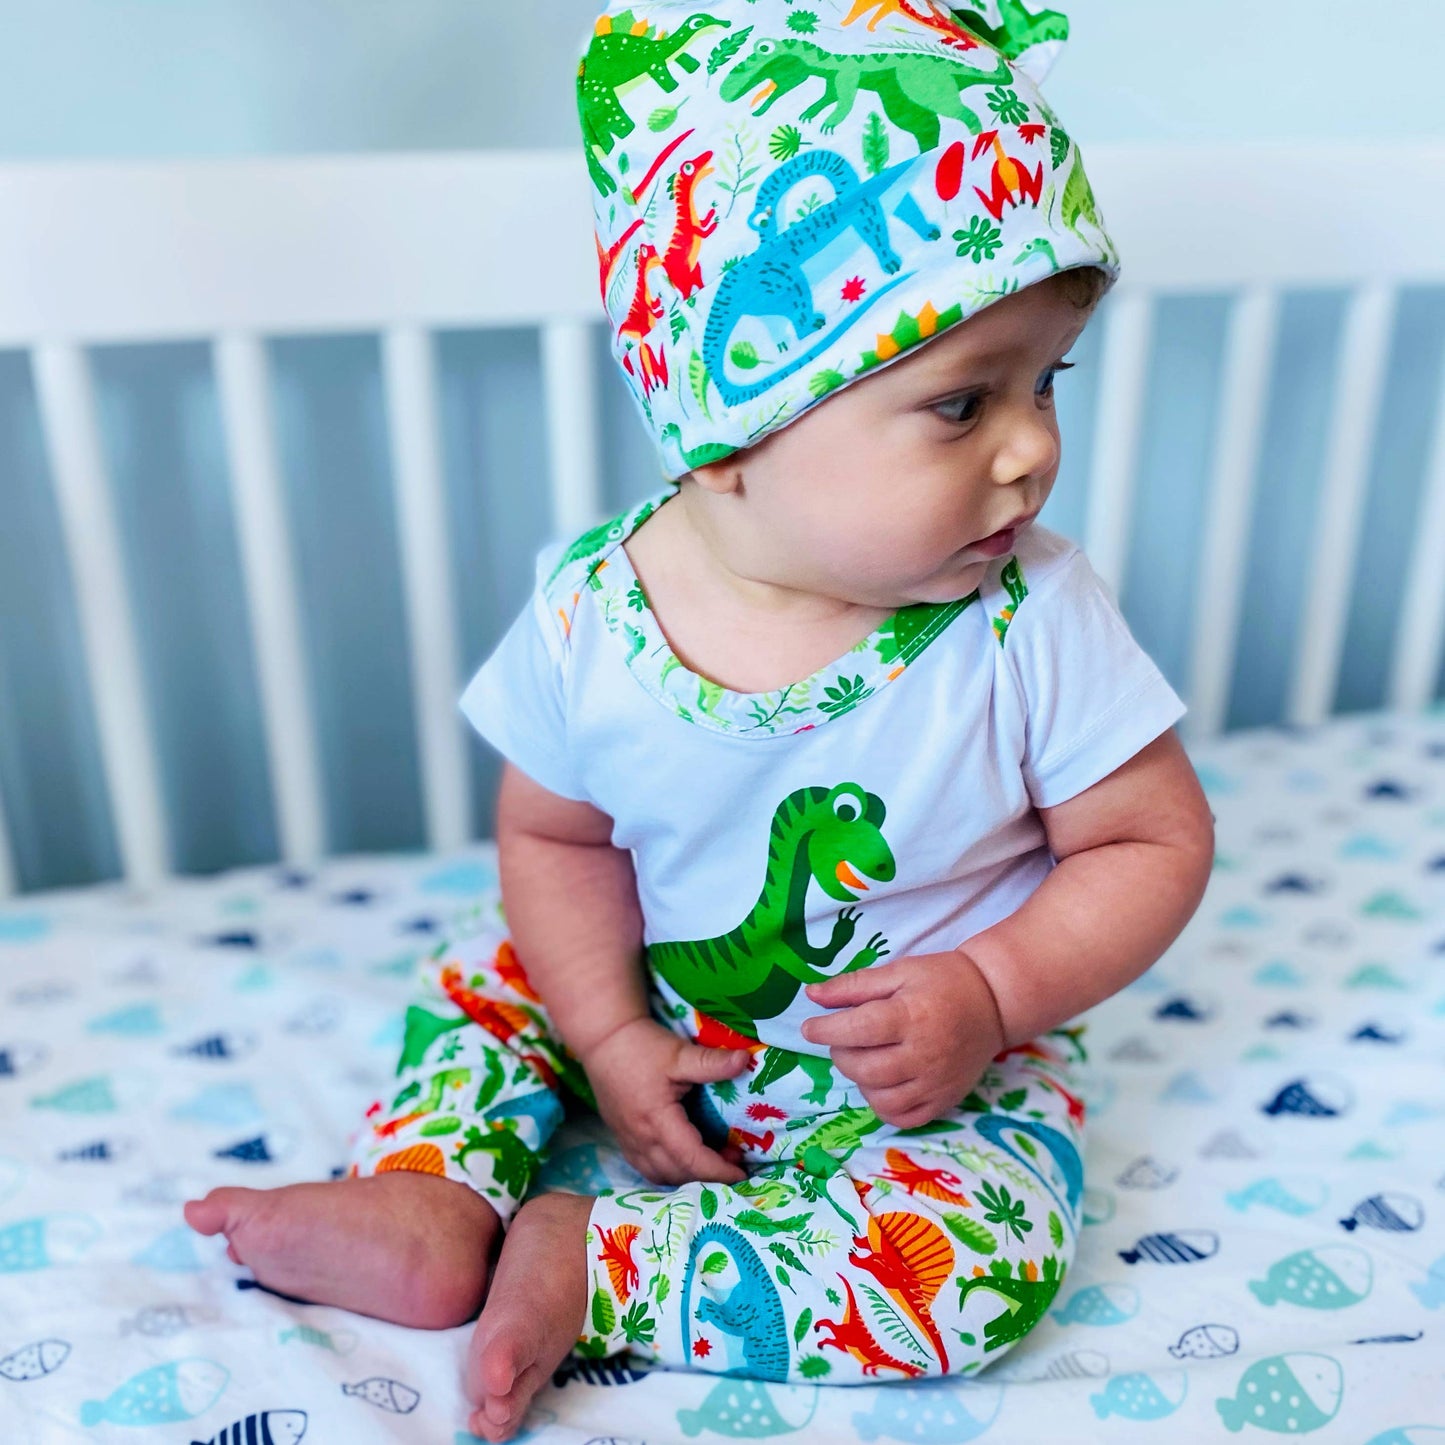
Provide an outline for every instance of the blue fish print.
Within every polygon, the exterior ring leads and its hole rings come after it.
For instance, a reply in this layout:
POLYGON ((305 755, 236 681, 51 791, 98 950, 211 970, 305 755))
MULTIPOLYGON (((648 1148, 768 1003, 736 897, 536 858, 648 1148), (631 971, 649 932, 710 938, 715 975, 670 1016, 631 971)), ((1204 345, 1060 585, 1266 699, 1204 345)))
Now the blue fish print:
POLYGON ((1225 1194, 1225 1200, 1231 1209, 1241 1213, 1246 1212, 1253 1206, 1261 1206, 1295 1217, 1301 1217, 1313 1212, 1322 1205, 1328 1193, 1327 1187, 1322 1181, 1305 1178, 1282 1179, 1270 1177, 1255 1181, 1243 1189, 1225 1194))
POLYGON ((63 1365, 71 1351, 70 1343, 56 1339, 47 1339, 30 1344, 0 1359, 0 1377, 16 1382, 26 1382, 42 1378, 52 1373, 63 1365))
POLYGON ((1425 1281, 1411 1284, 1410 1289, 1421 1304, 1427 1309, 1434 1310, 1445 1306, 1445 1255, 1441 1255, 1430 1266, 1425 1281))
POLYGON ((88 1031, 94 1033, 110 1033, 128 1037, 142 1037, 153 1036, 164 1031, 159 1011, 155 1005, 149 1003, 130 1005, 94 1019, 87 1025, 88 1031))
POLYGON ((1073 1294, 1063 1307, 1052 1311, 1053 1318, 1061 1324, 1085 1324, 1095 1326, 1111 1326, 1121 1324, 1134 1317, 1138 1312, 1140 1305, 1138 1292, 1127 1285, 1110 1283, 1086 1286, 1073 1294))
POLYGON ((1236 1433, 1247 1423, 1272 1432, 1304 1434, 1328 1424, 1338 1412, 1343 1394, 1343 1372, 1332 1357, 1310 1353, 1271 1356, 1254 1363, 1242 1374, 1234 1397, 1217 1398, 1216 1407, 1226 1428, 1236 1433))
POLYGON ((67 1162, 108 1163, 117 1161, 132 1152, 134 1146, 129 1140, 100 1140, 62 1151, 56 1155, 58 1162, 67 1162))
POLYGON ((102 1232, 100 1224, 90 1216, 71 1212, 24 1219, 0 1229, 0 1274, 25 1272, 74 1263, 82 1257, 102 1232))
POLYGON ((39 1068, 48 1058, 48 1051, 42 1043, 23 1042, 0 1047, 0 1079, 18 1077, 39 1068))
POLYGON ((593 1386, 618 1386, 631 1384, 643 1380, 652 1372, 649 1368, 638 1369, 614 1360, 567 1359, 553 1376, 553 1383, 558 1386, 579 1382, 593 1386))
MULTIPOLYGON (((965 1445, 985 1434, 998 1418, 1004 1392, 1003 1387, 983 1382, 971 1382, 960 1390, 958 1382, 950 1379, 921 1379, 911 1382, 906 1390, 877 1389, 871 1392, 872 1409, 853 1414, 854 1434, 863 1441, 873 1441, 883 1437, 924 1445, 965 1445)), ((708 1428, 734 1438, 756 1433, 746 1426, 774 1418, 778 1427, 767 1434, 784 1433, 793 1427, 775 1410, 765 1416, 754 1411, 708 1421, 708 1428)), ((685 1417, 694 1412, 680 1411, 679 1422, 688 1434, 699 1433, 685 1417)))
POLYGON ((88 1427, 105 1422, 122 1426, 164 1425, 192 1419, 210 1409, 229 1384, 229 1371, 215 1362, 198 1358, 187 1358, 179 1361, 157 1365, 141 1372, 119 1387, 105 1401, 89 1400, 83 1403, 80 1414, 81 1423, 88 1427))
POLYGON ((419 1393, 407 1385, 387 1377, 372 1377, 358 1383, 341 1385, 342 1391, 347 1396, 359 1398, 380 1409, 397 1414, 409 1414, 416 1409, 421 1397, 419 1393))
POLYGON ((196 1249, 196 1235, 188 1227, 178 1226, 161 1235, 132 1257, 132 1262, 157 1271, 174 1273, 181 1272, 199 1272, 206 1267, 196 1249))
POLYGON ((1337 1117, 1347 1112, 1350 1106, 1350 1097, 1347 1089, 1332 1082, 1297 1079, 1283 1086, 1271 1100, 1261 1107, 1263 1113, 1270 1116, 1293 1115, 1303 1117, 1337 1117))
POLYGON ((1136 1372, 1119 1375, 1110 1380, 1102 1392, 1090 1395, 1090 1402, 1097 1418, 1102 1420, 1112 1415, 1124 1419, 1150 1421, 1162 1419, 1174 1413, 1182 1403, 1187 1392, 1187 1376, 1181 1371, 1168 1371, 1154 1377, 1144 1373, 1136 1372))
POLYGON ((306 1411, 295 1409, 267 1411, 250 1415, 231 1424, 206 1441, 193 1441, 191 1445, 296 1445, 306 1434, 308 1419, 306 1411))
POLYGON ((1176 1232, 1150 1234, 1141 1237, 1131 1249, 1118 1251, 1119 1257, 1127 1264, 1137 1264, 1142 1260, 1163 1264, 1192 1264, 1211 1258, 1219 1250, 1219 1237, 1211 1230, 1184 1230, 1176 1232))
POLYGON ((216 1033, 172 1050, 176 1055, 209 1060, 228 1061, 247 1055, 254 1047, 254 1039, 251 1035, 236 1033, 216 1033))
POLYGON ((1214 1359, 1226 1357, 1237 1352, 1239 1348, 1239 1335, 1232 1327, 1220 1324, 1202 1324, 1185 1331, 1177 1343, 1169 1347, 1169 1352, 1175 1359, 1214 1359))
POLYGON ((174 1106, 169 1111, 172 1118, 184 1121, 240 1128, 259 1123, 264 1116, 250 1085, 245 1083, 212 1084, 201 1090, 190 1099, 174 1106))
POLYGON ((1407 1195, 1391 1193, 1374 1195, 1360 1202, 1349 1216, 1339 1221, 1343 1228, 1350 1232, 1362 1226, 1385 1232, 1413 1232, 1420 1229, 1424 1221, 1424 1209, 1418 1201, 1407 1195))

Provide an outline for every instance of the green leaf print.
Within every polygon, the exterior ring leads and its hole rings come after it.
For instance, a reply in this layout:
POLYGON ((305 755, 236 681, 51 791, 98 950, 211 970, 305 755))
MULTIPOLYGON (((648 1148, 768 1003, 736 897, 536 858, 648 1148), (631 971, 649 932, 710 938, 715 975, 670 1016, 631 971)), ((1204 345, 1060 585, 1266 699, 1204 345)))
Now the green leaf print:
POLYGON ((656 1329, 656 1322, 650 1315, 641 1301, 636 1301, 623 1315, 620 1322, 625 1338, 629 1343, 641 1343, 652 1344, 656 1329))
POLYGON ((782 1219, 774 1219, 765 1214, 755 1210, 746 1210, 735 1216, 734 1222, 740 1227, 751 1232, 764 1235, 772 1235, 780 1233, 795 1233, 806 1227, 812 1215, 805 1213, 782 1219))
POLYGON ((1062 129, 1056 127, 1051 130, 1050 137, 1050 145, 1051 157, 1054 169, 1061 167, 1067 155, 1071 143, 1069 135, 1062 129))
POLYGON ((753 31, 753 26, 748 26, 742 30, 725 38, 713 49, 708 60, 707 71, 709 76, 714 75, 741 50, 753 31))
POLYGON ((833 685, 824 687, 825 700, 819 703, 820 710, 833 716, 839 716, 851 710, 872 694, 873 689, 865 686, 862 675, 858 675, 850 680, 844 679, 840 674, 833 685))
POLYGON ((709 378, 707 368, 700 354, 695 350, 689 360, 687 370, 690 387, 706 418, 712 420, 707 398, 709 378))
POLYGON ((996 1187, 985 1181, 979 1186, 978 1197, 985 1209, 985 1217, 990 1223, 999 1224, 1020 1242, 1033 1227, 1032 1221, 1025 1218, 1026 1204, 1023 1199, 1014 1200, 1005 1185, 996 1187))
POLYGON ((810 379, 808 384, 810 393, 816 398, 820 399, 844 384, 846 379, 839 371, 828 369, 817 373, 810 379))
POLYGON ((760 363, 760 358, 754 343, 743 341, 733 345, 729 353, 730 360, 740 369, 749 370, 756 368, 760 363))
POLYGON ((593 1328, 599 1334, 605 1336, 610 1335, 616 1324, 615 1310, 610 1295, 599 1287, 594 1290, 591 1306, 591 1316, 593 1328))
POLYGON ((772 1252, 786 1264, 801 1272, 806 1272, 801 1259, 786 1245, 776 1240, 770 1242, 767 1247, 772 1252))
POLYGON ((704 1276, 720 1273, 726 1270, 729 1262, 727 1254, 721 1251, 716 1251, 704 1257, 700 1268, 704 1276))
POLYGON ((978 265, 985 260, 992 260, 1002 245, 1002 231, 980 216, 974 216, 966 230, 958 230, 953 233, 953 239, 958 242, 957 255, 961 257, 968 256, 978 265))
POLYGON ((653 1277, 653 1291, 659 1307, 665 1302, 670 1292, 670 1277, 664 1273, 659 1273, 653 1277))
POLYGON ((606 1338, 594 1336, 584 1336, 574 1347, 575 1352, 583 1358, 592 1359, 601 1359, 606 1357, 608 1353, 608 1343, 606 1338))
POLYGON ((1061 1219, 1052 1209, 1048 1216, 1048 1228, 1051 1239, 1055 1247, 1062 1247, 1064 1240, 1064 1231, 1061 1219))
POLYGON ((655 133, 659 133, 668 129, 678 118, 680 106, 664 106, 654 109, 650 114, 647 121, 648 129, 655 133))
POLYGON ((701 1210, 704 1218, 711 1219, 715 1216, 717 1208, 717 1200, 715 1194, 706 1188, 701 1191, 700 1200, 701 1210))
POLYGON ((786 23, 790 29, 796 33, 805 35, 815 33, 818 26, 818 16, 816 12, 809 10, 800 10, 792 13, 788 18, 786 23))
POLYGON ((860 1288, 873 1305, 882 1328, 894 1341, 921 1358, 927 1358, 923 1345, 901 1314, 880 1292, 867 1283, 861 1283, 860 1288))
POLYGON ((890 140, 882 116, 876 111, 871 113, 864 129, 862 145, 862 153, 865 164, 870 174, 875 176, 881 173, 887 166, 890 153, 890 140))
POLYGON ((810 1308, 805 1308, 800 1314, 794 1326, 793 1337, 796 1344, 800 1344, 807 1333, 812 1320, 812 1312, 810 1308))
POLYGON ((961 1242, 976 1253, 983 1255, 991 1255, 997 1250, 997 1241, 984 1224, 959 1213, 949 1212, 942 1215, 946 1228, 961 1242))
POLYGON ((775 1269, 776 1276, 781 1284, 788 1289, 793 1290, 789 1276, 786 1270, 780 1266, 775 1269))
POLYGON ((986 93, 986 98, 990 108, 1003 125, 1021 125, 1028 120, 1029 112, 1027 104, 1021 100, 1015 91, 1007 87, 1000 86, 986 93))
POLYGON ((998 1101, 998 1107, 1001 1112, 1011 1112, 1021 1108, 1027 1097, 1027 1088, 1019 1088, 1008 1092, 1000 1097, 998 1101))
POLYGON ((821 1356, 807 1356, 800 1359, 798 1369, 805 1379, 814 1380, 820 1379, 828 1375, 831 1371, 831 1364, 821 1356))
POLYGON ((768 142, 769 153, 775 161, 782 163, 796 155, 804 143, 801 131, 797 126, 784 124, 774 130, 768 142))

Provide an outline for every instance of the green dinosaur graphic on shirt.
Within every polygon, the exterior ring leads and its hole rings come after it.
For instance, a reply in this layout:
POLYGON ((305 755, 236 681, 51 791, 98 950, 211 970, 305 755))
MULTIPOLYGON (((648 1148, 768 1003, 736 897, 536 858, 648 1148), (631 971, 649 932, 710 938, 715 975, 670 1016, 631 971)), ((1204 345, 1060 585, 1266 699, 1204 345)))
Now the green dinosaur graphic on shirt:
MULTIPOLYGON (((839 910, 826 943, 814 944, 807 935, 806 906, 810 884, 815 882, 831 897, 850 905, 874 881, 890 881, 895 875, 895 859, 880 830, 885 816, 884 802, 855 783, 843 783, 834 788, 808 787, 792 792, 776 809, 770 831, 765 879, 757 902, 737 928, 715 938, 651 944, 648 949, 649 964, 675 992, 702 1013, 752 1040, 758 1038, 757 1021, 783 1014, 804 985, 826 980, 857 931, 860 912, 849 905, 839 910)), ((886 939, 875 933, 839 973, 866 967, 887 953, 886 939)))
POLYGON ((1019 0, 999 0, 998 10, 1002 22, 996 27, 990 24, 984 14, 972 7, 952 5, 948 6, 955 21, 1012 62, 1033 46, 1050 41, 1067 41, 1069 34, 1069 21, 1062 12, 1046 9, 1034 14, 1030 13, 1019 0))

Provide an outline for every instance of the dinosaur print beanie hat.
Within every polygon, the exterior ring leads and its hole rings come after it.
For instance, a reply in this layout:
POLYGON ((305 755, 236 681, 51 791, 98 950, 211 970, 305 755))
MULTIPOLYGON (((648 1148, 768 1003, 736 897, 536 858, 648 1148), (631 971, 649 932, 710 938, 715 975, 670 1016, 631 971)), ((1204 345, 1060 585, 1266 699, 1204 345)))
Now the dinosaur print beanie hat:
POLYGON ((578 71, 579 110, 594 198, 602 296, 613 328, 613 349, 672 478, 757 442, 832 393, 1018 289, 1066 268, 1095 265, 1114 278, 1118 269, 1075 144, 1037 90, 1068 34, 1068 19, 1033 0, 974 0, 969 7, 919 0, 615 0, 597 22, 578 71))

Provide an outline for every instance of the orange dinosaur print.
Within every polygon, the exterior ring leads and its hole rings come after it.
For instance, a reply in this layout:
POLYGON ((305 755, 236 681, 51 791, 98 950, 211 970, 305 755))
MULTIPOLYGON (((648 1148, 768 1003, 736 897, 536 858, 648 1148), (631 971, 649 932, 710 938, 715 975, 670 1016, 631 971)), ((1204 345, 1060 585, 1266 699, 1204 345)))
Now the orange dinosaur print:
POLYGON ((730 1145, 746 1147, 764 1153, 771 1150, 775 1141, 775 1132, 770 1129, 762 1134, 756 1134, 732 1126, 728 1132, 727 1140, 730 1145))
POLYGON ((815 1332, 830 1330, 830 1335, 820 1337, 819 1347, 832 1347, 849 1354, 861 1364, 863 1374, 877 1376, 881 1369, 894 1369, 910 1379, 925 1374, 921 1366, 900 1360, 888 1353, 871 1333, 858 1307, 851 1283, 840 1273, 838 1277, 843 1284, 848 1298, 843 1321, 820 1319, 812 1326, 815 1332))
POLYGON ((890 1147, 885 1153, 885 1166, 881 1177, 900 1184, 911 1194, 918 1194, 965 1208, 972 1207, 971 1202, 957 1187, 963 1182, 959 1176, 945 1169, 924 1167, 900 1150, 890 1147))
POLYGON ((640 1228, 635 1224, 627 1223, 610 1230, 599 1228, 601 1255, 613 1291, 621 1303, 626 1304, 640 1281, 639 1271, 631 1253, 633 1244, 640 1234, 640 1228))
POLYGON ((925 2, 926 9, 918 10, 906 0, 857 0, 852 9, 843 22, 844 27, 855 23, 871 10, 876 12, 868 22, 867 29, 873 33, 882 21, 892 15, 902 15, 940 36, 946 44, 967 51, 979 48, 979 41, 971 35, 951 16, 941 15, 925 2))
POLYGON ((975 191, 992 217, 1001 222, 1006 204, 1021 205, 1024 198, 1037 205, 1042 195, 1043 165, 1041 161, 1032 173, 1022 162, 1006 153, 996 131, 985 131, 978 137, 973 150, 973 159, 978 159, 986 149, 992 147, 995 157, 992 172, 992 188, 989 193, 975 186, 975 191))
POLYGON ((760 1041, 737 1032, 707 1015, 695 1010, 695 1040, 699 1045, 710 1048, 746 1050, 754 1055, 767 1047, 760 1041))
POLYGON ((867 1237, 855 1237, 850 1262, 872 1274, 924 1333, 933 1347, 943 1373, 948 1371, 948 1358, 944 1343, 930 1312, 933 1302, 954 1267, 954 1251, 939 1226, 920 1215, 900 1211, 870 1217, 867 1237))
POLYGON ((679 298, 685 300, 703 287, 704 279, 700 262, 703 241, 715 232, 718 225, 715 208, 699 219, 696 210, 695 191, 701 181, 713 173, 712 160, 715 152, 707 150, 683 164, 677 174, 675 185, 677 216, 676 226, 663 258, 664 269, 679 298))
POLYGON ((430 1143, 414 1145, 383 1158, 376 1166, 376 1173, 393 1172, 415 1172, 445 1177, 446 1172, 444 1155, 439 1147, 430 1143))

